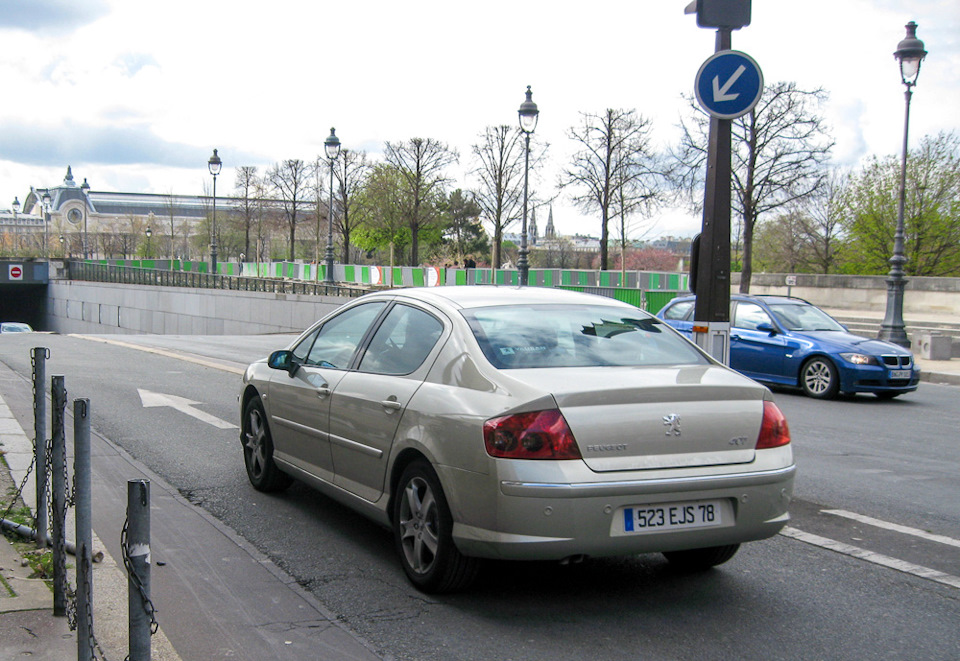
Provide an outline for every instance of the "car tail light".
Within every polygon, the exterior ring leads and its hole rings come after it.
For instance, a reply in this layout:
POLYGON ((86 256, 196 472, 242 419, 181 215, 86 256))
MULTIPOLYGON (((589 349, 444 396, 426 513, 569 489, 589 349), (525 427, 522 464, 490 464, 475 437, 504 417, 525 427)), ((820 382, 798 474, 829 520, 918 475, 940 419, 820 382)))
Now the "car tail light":
POLYGON ((493 457, 517 459, 582 459, 581 453, 574 437, 565 419, 558 409, 549 410, 511 415, 488 420, 484 424, 483 431, 486 450, 493 457))
POLYGON ((787 422, 783 414, 776 404, 770 401, 764 401, 764 413, 760 431, 757 442, 756 449, 762 449, 778 447, 789 444, 791 439, 787 422))

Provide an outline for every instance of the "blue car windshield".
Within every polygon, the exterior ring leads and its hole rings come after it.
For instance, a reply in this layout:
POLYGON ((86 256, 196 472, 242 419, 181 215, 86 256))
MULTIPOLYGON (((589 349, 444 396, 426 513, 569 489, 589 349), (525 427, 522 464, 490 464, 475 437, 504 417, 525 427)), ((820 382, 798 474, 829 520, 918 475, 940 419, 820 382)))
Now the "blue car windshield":
POLYGON ((780 325, 786 329, 792 331, 808 332, 813 331, 844 331, 844 327, 827 314, 815 306, 799 303, 780 303, 767 305, 780 325))
POLYGON ((658 319, 642 313, 610 306, 574 305, 518 305, 468 309, 461 312, 467 321, 484 354, 491 364, 500 369, 599 366, 632 366, 709 364, 708 360, 691 344, 658 319))

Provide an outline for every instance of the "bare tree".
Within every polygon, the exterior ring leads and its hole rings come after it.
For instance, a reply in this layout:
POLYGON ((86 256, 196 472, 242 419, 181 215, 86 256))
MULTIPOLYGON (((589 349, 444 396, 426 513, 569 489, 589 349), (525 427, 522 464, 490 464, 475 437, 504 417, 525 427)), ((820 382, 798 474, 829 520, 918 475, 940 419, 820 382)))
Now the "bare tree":
POLYGON ((800 209, 793 209, 774 218, 758 222, 754 236, 754 245, 755 249, 754 260, 759 269, 763 271, 794 273, 807 270, 812 261, 807 229, 810 220, 800 209))
MULTIPOLYGON (((743 258, 741 272, 740 293, 749 293, 752 270, 753 233, 757 222, 764 214, 804 199, 819 189, 827 176, 824 166, 834 144, 819 109, 828 97, 821 88, 810 91, 799 90, 793 82, 780 82, 764 89, 760 102, 751 112, 732 122, 732 170, 733 204, 741 219, 743 236, 743 258)), ((688 97, 692 118, 681 122, 682 139, 674 155, 677 166, 674 171, 678 185, 689 194, 692 208, 701 210, 709 131, 709 118, 694 100, 688 97)))
POLYGON ((244 234, 244 248, 243 253, 248 256, 253 254, 250 249, 251 234, 258 212, 262 207, 263 201, 257 194, 260 180, 256 166, 241 166, 236 169, 235 183, 236 201, 236 208, 244 234))
POLYGON ((175 218, 177 209, 176 198, 171 189, 164 199, 164 207, 169 223, 169 256, 171 260, 176 258, 175 246, 176 228, 175 218))
MULTIPOLYGON (((502 250, 503 233, 513 223, 521 218, 523 197, 524 157, 524 142, 521 130, 505 125, 487 127, 481 136, 481 141, 471 147, 476 166, 471 172, 479 181, 475 195, 476 202, 480 205, 483 217, 492 229, 493 240, 491 262, 494 268, 500 268, 503 261, 502 250)), ((535 171, 543 159, 547 147, 531 149, 531 170, 535 171)))
POLYGON ((359 199, 359 193, 363 188, 370 174, 372 166, 368 159, 366 152, 343 149, 340 156, 336 162, 335 176, 337 183, 337 194, 339 206, 339 212, 334 214, 335 226, 342 237, 342 262, 349 263, 349 255, 351 244, 351 236, 353 231, 364 224, 365 219, 359 199))
POLYGON ((808 249, 810 266, 818 273, 827 274, 834 270, 837 265, 847 204, 847 189, 849 174, 838 169, 833 169, 821 187, 810 196, 802 208, 804 212, 800 218, 803 240, 808 249))
POLYGON ((384 155, 387 163, 394 167, 399 175, 403 188, 405 202, 404 217, 411 234, 411 251, 410 264, 416 266, 419 262, 419 234, 421 229, 437 222, 441 216, 436 211, 436 202, 449 179, 445 175, 445 171, 448 166, 458 161, 458 153, 444 144, 431 138, 412 138, 402 143, 386 142, 384 155))
POLYGON ((580 146, 569 167, 561 176, 560 187, 572 189, 571 200, 586 213, 599 211, 601 216, 600 270, 608 269, 609 220, 618 213, 624 217, 659 198, 663 189, 663 173, 650 143, 650 122, 632 110, 608 109, 599 114, 581 113, 583 123, 569 129, 568 136, 580 146))
POLYGON ((278 197, 286 217, 289 230, 289 260, 293 261, 295 257, 295 250, 297 226, 302 218, 301 212, 305 206, 311 202, 311 190, 310 181, 311 169, 310 165, 299 159, 289 159, 275 165, 268 173, 267 178, 274 192, 278 197))

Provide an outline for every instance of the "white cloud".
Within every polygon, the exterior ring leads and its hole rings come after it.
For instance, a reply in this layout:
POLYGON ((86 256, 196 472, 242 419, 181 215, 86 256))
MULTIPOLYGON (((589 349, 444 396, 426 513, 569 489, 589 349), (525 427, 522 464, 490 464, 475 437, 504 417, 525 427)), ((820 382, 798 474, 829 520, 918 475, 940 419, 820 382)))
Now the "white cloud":
MULTIPOLYGON (((470 147, 487 124, 514 124, 525 86, 530 84, 542 113, 536 137, 551 144, 543 185, 550 185, 572 148, 565 131, 578 121, 578 113, 612 107, 634 108, 654 121, 654 141, 664 146, 677 138, 676 126, 700 63, 714 51, 714 32, 697 28, 694 17, 682 14, 687 0, 627 3, 605 0, 569 5, 533 0, 522 5, 502 0, 460 5, 432 0, 404 3, 371 0, 348 3, 170 1, 161 6, 120 0, 83 6, 46 0, 58 18, 43 25, 19 15, 0 19, 5 48, 0 75, 12 97, 0 111, 0 207, 30 189, 58 184, 68 164, 96 188, 199 194, 208 180, 205 161, 216 146, 225 162, 223 189, 230 189, 233 168, 243 165, 267 166, 284 158, 316 158, 332 125, 346 147, 378 153, 384 141, 420 136, 438 138, 459 150, 462 172, 469 169, 470 147)), ((848 165, 867 155, 898 153, 902 134, 903 93, 892 54, 908 20, 916 20, 930 55, 923 66, 912 109, 911 136, 958 128, 956 110, 960 105, 960 8, 955 0, 754 1, 752 25, 733 33, 733 47, 749 53, 760 63, 767 81, 794 80, 803 88, 823 87, 831 93, 826 113, 836 135, 835 161, 848 165)), ((598 233, 600 223, 559 202, 554 217, 562 232, 598 233)), ((674 209, 655 221, 656 234, 691 234, 700 220, 674 209)), ((37 3, 0 2, 0 8, 37 3)))

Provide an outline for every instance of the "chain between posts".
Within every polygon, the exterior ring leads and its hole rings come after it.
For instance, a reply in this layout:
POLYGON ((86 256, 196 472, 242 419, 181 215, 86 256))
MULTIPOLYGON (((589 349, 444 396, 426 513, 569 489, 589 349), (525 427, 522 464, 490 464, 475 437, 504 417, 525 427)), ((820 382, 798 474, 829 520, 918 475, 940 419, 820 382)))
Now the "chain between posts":
POLYGON ((155 635, 159 628, 159 624, 155 616, 156 608, 147 594, 144 587, 132 565, 127 546, 127 537, 129 526, 129 518, 127 518, 124 523, 121 533, 121 546, 124 566, 128 575, 137 589, 143 602, 144 612, 150 617, 150 629, 151 635, 155 635))
POLYGON ((19 500, 21 500, 23 489, 25 488, 35 464, 35 456, 34 456, 21 483, 13 495, 11 500, 3 514, 0 518, 7 519, 9 515, 13 510, 19 500))
MULTIPOLYGON (((61 377, 54 377, 56 384, 53 409, 51 413, 54 433, 50 438, 41 438, 46 430, 36 429, 33 455, 24 477, 2 517, 6 518, 21 499, 32 472, 36 469, 39 476, 42 467, 48 479, 44 480, 38 492, 46 496, 43 508, 51 519, 55 519, 54 484, 62 474, 63 481, 56 490, 64 515, 68 508, 77 506, 78 475, 74 469, 72 483, 64 444, 67 392, 61 377), (60 457, 55 457, 54 446, 59 448, 60 457), (56 444, 53 436, 62 440, 56 444), (49 479, 56 475, 57 479, 49 479)), ((55 572, 62 577, 64 602, 61 606, 71 631, 78 631, 80 612, 85 613, 86 629, 88 635, 89 657, 81 653, 81 658, 88 658, 94 661, 108 661, 108 657, 94 634, 92 604, 92 580, 78 581, 76 588, 72 587, 66 579, 65 539, 61 532, 58 541, 61 552, 54 554, 55 572), (84 608, 79 608, 79 600, 83 600, 84 608)), ((143 611, 149 618, 149 636, 155 635, 159 629, 155 607, 143 582, 149 580, 149 574, 142 580, 134 569, 127 545, 129 514, 121 534, 121 543, 125 570, 142 603, 143 611)), ((78 570, 88 577, 92 577, 91 552, 87 541, 77 545, 78 570)), ((47 397, 39 388, 36 373, 31 387, 34 398, 35 426, 40 427, 37 421, 37 397, 47 397)), ((37 360, 49 358, 49 348, 36 348, 31 353, 31 362, 36 371, 37 360)), ((148 496, 145 485, 141 485, 140 502, 146 508, 148 496)), ((33 519, 36 526, 38 517, 35 513, 33 519)), ((77 400, 76 405, 89 400, 77 400)), ((75 428, 74 446, 78 432, 75 428)))

